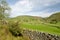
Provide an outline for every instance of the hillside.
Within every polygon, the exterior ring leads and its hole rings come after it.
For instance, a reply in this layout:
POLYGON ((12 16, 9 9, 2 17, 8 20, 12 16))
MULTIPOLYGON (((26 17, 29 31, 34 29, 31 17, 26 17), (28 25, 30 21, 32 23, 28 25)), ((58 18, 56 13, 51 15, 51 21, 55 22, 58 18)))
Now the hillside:
POLYGON ((55 20, 60 21, 60 12, 58 12, 53 14, 49 17, 47 18, 51 19, 57 19, 55 20))
MULTIPOLYGON (((52 39, 54 38, 55 39, 57 36, 60 36, 60 17, 59 17, 60 13, 56 13, 47 18, 47 19, 45 19, 41 17, 37 17, 37 16, 26 16, 25 14, 24 16, 18 16, 19 17, 11 18, 7 20, 7 23, 3 21, 2 22, 0 21, 0 40, 31 40, 32 38, 34 38, 34 40, 35 40, 35 36, 36 36, 36 39, 39 39, 40 40, 40 37, 41 39, 45 40, 47 36, 49 37, 48 39, 51 38, 52 39), (55 21, 58 21, 58 23, 57 24, 54 24, 54 23, 49 23, 49 22, 47 22, 47 20, 50 21, 54 19, 55 21), (18 35, 17 37, 15 37, 16 36, 16 34, 19 34, 19 32, 21 31, 21 33, 23 36, 18 35), (24 29, 25 31, 23 31, 24 29), (26 35, 28 35, 27 37, 26 35), (40 36, 38 36, 39 34, 40 36), (31 38, 31 39, 28 38, 31 38), (45 39, 42 39, 45 38, 45 39), (25 32, 23 33, 23 32, 25 32), (17 33, 15 34, 15 33, 17 33), (27 34, 27 33, 29 33, 27 34), (32 36, 32 35, 34 35, 32 36), (56 35, 58 35, 56 36, 56 35), (5 37, 5 36, 7 36, 5 37), (52 36, 50 37, 50 36, 52 36), (17 23, 16 22, 17 22, 17 23), (11 31, 12 30, 12 31, 11 31), (22 31, 21 30, 22 30, 22 31), (12 32, 12 33, 11 33, 12 32), (31 35, 30 35, 31 34, 31 35), (41 34, 42 34, 42 35, 41 34), (54 36, 54 37, 53 37, 54 36), (37 37, 38 37, 38 38, 37 37), (42 38, 41 38, 42 37, 42 38), (52 37, 52 38, 51 37, 52 37)), ((53 20, 52 22, 54 22, 53 20)), ((59 37, 58 40, 59 40, 59 37)), ((56 40, 57 40, 57 39, 56 40)))
POLYGON ((58 12, 51 15, 51 16, 46 19, 46 20, 52 22, 50 21, 55 21, 60 22, 60 12, 58 12))
POLYGON ((53 34, 60 35, 60 31, 58 30, 60 30, 60 26, 56 24, 57 25, 53 24, 50 24, 45 21, 44 18, 40 17, 32 16, 17 16, 19 17, 12 18, 11 21, 19 21, 19 26, 24 29, 24 28, 32 30, 39 30, 37 31, 48 33, 53 34))
POLYGON ((17 20, 21 22, 33 23, 39 23, 44 21, 45 20, 41 17, 34 16, 30 16, 22 15, 24 16, 20 16, 13 18, 11 18, 10 21, 16 21, 14 20, 18 21, 17 20))

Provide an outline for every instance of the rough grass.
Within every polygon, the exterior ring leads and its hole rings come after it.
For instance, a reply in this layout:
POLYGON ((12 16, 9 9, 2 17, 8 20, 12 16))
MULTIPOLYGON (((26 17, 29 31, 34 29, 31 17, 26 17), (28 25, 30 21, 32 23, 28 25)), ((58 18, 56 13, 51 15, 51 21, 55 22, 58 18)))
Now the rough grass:
POLYGON ((10 32, 7 25, 0 25, 0 40, 28 40, 30 39, 26 36, 20 37, 22 36, 17 37, 13 36, 10 32))

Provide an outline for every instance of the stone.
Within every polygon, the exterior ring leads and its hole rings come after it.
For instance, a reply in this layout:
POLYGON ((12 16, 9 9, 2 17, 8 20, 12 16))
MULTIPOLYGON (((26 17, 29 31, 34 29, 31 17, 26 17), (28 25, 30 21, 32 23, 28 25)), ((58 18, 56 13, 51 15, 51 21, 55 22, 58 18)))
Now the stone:
POLYGON ((30 40, 60 40, 60 36, 52 35, 48 33, 49 34, 42 32, 44 33, 41 32, 28 30, 24 30, 23 33, 24 34, 27 36, 29 36, 30 40))

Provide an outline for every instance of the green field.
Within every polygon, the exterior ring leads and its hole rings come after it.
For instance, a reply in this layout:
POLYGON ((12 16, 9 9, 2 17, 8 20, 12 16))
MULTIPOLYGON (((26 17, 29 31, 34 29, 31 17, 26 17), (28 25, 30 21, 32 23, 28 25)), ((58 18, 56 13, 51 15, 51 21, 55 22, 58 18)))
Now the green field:
POLYGON ((22 23, 20 26, 23 28, 34 30, 36 30, 42 32, 53 34, 60 35, 60 29, 59 29, 55 27, 44 24, 34 24, 22 23))

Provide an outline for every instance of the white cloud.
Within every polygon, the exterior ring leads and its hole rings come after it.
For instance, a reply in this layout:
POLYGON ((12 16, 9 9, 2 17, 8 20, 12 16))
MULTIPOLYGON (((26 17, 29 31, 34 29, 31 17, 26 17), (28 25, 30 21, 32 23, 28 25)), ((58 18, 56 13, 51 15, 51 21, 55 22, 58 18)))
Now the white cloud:
POLYGON ((15 15, 15 16, 22 13, 23 14, 26 12, 28 12, 32 10, 32 4, 27 0, 24 0, 17 2, 13 5, 11 5, 11 9, 12 9, 11 13, 14 15, 11 16, 15 15))
POLYGON ((34 7, 34 11, 36 7, 37 10, 38 7, 41 8, 48 6, 55 5, 55 4, 60 2, 59 0, 22 0, 17 2, 13 5, 11 5, 12 11, 11 10, 12 16, 11 14, 12 17, 20 15, 28 15, 37 16, 46 17, 51 15, 53 13, 46 12, 49 10, 45 10, 38 12, 30 12, 28 11, 32 11, 34 7))
POLYGON ((53 4, 60 3, 60 0, 31 0, 31 2, 35 5, 46 6, 55 5, 53 4))
POLYGON ((40 12, 30 12, 28 15, 28 13, 24 15, 26 15, 37 16, 44 17, 48 17, 54 13, 50 13, 43 11, 40 12))

